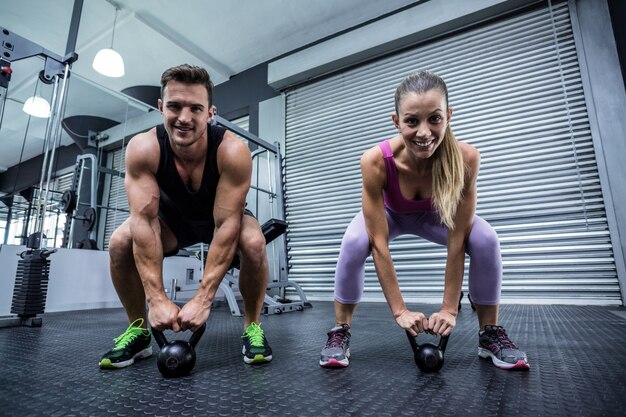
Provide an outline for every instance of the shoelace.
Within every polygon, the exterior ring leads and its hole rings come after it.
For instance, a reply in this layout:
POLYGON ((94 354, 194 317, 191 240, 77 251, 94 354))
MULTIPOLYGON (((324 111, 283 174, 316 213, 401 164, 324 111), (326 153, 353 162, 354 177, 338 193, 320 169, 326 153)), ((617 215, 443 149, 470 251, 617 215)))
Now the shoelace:
POLYGON ((263 346, 263 339, 264 333, 260 326, 256 323, 252 323, 247 329, 243 337, 248 337, 252 346, 263 346))
POLYGON ((337 329, 339 330, 333 331, 328 333, 329 338, 325 347, 332 348, 340 347, 343 342, 345 335, 346 332, 342 329, 337 329))
POLYGON ((506 333, 505 329, 500 326, 494 327, 496 330, 496 336, 498 340, 498 342, 503 349, 517 349, 517 346, 511 341, 506 333))
POLYGON ((145 331, 141 326, 144 322, 143 318, 139 318, 129 325, 125 332, 119 336, 113 339, 114 343, 116 344, 114 349, 118 350, 124 348, 131 342, 145 331))

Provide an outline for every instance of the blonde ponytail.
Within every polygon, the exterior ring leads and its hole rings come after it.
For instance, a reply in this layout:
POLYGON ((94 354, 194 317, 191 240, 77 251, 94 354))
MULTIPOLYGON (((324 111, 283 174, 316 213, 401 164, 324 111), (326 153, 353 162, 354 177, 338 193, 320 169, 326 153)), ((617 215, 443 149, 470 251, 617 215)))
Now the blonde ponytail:
POLYGON ((461 152, 454 134, 448 125, 441 144, 433 157, 432 175, 433 183, 432 197, 433 203, 439 214, 442 223, 450 229, 454 229, 454 219, 458 205, 462 197, 462 193, 465 179, 465 168, 461 152))

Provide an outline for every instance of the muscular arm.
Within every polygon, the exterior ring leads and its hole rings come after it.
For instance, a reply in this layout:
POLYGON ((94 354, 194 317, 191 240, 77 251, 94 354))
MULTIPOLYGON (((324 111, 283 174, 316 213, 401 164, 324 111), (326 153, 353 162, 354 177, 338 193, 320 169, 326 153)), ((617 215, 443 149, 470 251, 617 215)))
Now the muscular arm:
POLYGON ((396 319, 407 310, 400 291, 397 276, 388 245, 388 238, 389 234, 382 192, 386 178, 384 163, 381 152, 377 146, 367 151, 361 159, 361 168, 363 180, 362 201, 363 212, 376 272, 385 297, 393 314, 396 319))
POLYGON ((155 176, 159 160, 158 145, 149 132, 135 136, 129 143, 126 152, 126 165, 125 186, 128 198, 130 210, 130 226, 133 242, 133 253, 137 269, 141 278, 148 304, 167 298, 164 291, 162 281, 162 268, 163 252, 161 238, 161 230, 158 217, 159 197, 159 188, 155 176))
POLYGON ((219 285, 226 273, 236 252, 237 248, 246 196, 250 186, 252 167, 251 157, 248 148, 230 132, 226 132, 223 141, 218 150, 218 168, 220 172, 220 179, 217 187, 216 196, 213 212, 215 227, 214 235, 207 255, 205 272, 197 295, 210 306, 219 285))
POLYGON ((132 238, 133 254, 136 268, 141 280, 149 307, 148 321, 152 327, 162 330, 168 327, 178 332, 179 328, 177 320, 179 308, 168 299, 163 289, 162 274, 163 252, 160 223, 158 217, 159 198, 160 192, 155 176, 159 161, 159 149, 154 130, 135 136, 129 143, 126 153, 126 168, 125 185, 129 202, 130 212, 129 226, 132 238))

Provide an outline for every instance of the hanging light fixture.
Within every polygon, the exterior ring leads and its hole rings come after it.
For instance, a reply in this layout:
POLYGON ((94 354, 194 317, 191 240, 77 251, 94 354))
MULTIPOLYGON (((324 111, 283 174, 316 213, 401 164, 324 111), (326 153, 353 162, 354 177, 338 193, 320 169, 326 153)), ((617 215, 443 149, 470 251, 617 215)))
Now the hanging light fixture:
POLYGON ((111 47, 102 49, 97 53, 93 61, 92 66, 97 72, 109 77, 121 77, 125 74, 124 62, 120 54, 113 49, 114 36, 118 10, 119 10, 117 6, 115 6, 115 14, 114 23, 112 31, 111 47))
POLYGON ((26 100, 23 106, 23 111, 28 114, 34 117, 43 118, 48 118, 50 115, 50 105, 46 99, 40 96, 33 96, 26 100))
POLYGON ((26 113, 34 117, 43 118, 48 118, 50 115, 50 105, 48 101, 36 93, 39 87, 39 79, 37 79, 35 89, 34 96, 29 97, 24 103, 22 110, 26 113))

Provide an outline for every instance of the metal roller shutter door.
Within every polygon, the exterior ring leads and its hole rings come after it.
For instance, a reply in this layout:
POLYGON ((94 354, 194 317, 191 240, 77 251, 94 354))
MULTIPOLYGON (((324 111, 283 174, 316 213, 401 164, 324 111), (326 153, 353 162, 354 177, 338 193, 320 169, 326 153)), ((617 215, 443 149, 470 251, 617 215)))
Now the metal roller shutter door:
MULTIPOLYGON (((622 303, 585 103, 568 7, 564 2, 549 8, 545 7, 435 41, 292 90, 287 92, 285 170, 290 278, 298 282, 311 299, 332 299, 335 267, 343 232, 360 207, 361 178, 358 160, 363 151, 396 133, 390 120, 394 90, 403 77, 417 69, 430 69, 447 80, 453 115, 452 125, 458 139, 472 144, 481 151, 482 161, 478 184, 478 214, 491 223, 500 235, 504 268, 502 301, 519 302, 555 301, 612 304, 622 303)), ((403 295, 409 300, 441 300, 446 250, 420 238, 402 237, 390 244, 403 295)), ((384 300, 370 256, 367 261, 364 300, 384 300)), ((467 288, 468 257, 466 260, 465 292, 467 288)))

